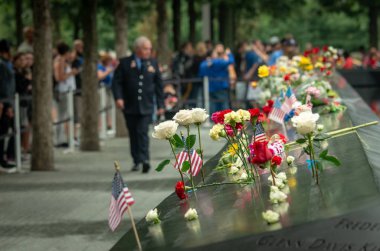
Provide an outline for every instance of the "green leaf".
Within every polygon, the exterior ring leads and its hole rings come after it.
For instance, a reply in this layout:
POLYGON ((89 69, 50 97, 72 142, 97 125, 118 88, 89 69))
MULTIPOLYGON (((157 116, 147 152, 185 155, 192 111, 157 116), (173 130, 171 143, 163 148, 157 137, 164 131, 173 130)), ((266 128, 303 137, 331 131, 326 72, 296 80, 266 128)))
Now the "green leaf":
POLYGON ((161 172, 164 168, 164 167, 170 163, 170 160, 167 159, 165 160, 160 163, 159 164, 155 170, 158 172, 161 172))
POLYGON ((189 135, 186 140, 186 145, 187 149, 191 149, 194 145, 196 141, 196 135, 189 135))
POLYGON ((178 148, 183 148, 185 146, 183 141, 179 135, 177 134, 175 134, 172 138, 174 141, 174 146, 178 148))
POLYGON ((306 154, 310 155, 310 153, 309 146, 305 147, 303 149, 306 154))
POLYGON ((340 166, 341 164, 341 163, 338 158, 334 157, 336 156, 327 155, 323 157, 323 159, 332 163, 336 165, 336 166, 340 166))
POLYGON ((319 154, 319 157, 323 159, 326 155, 327 157, 328 149, 327 149, 323 151, 319 154))
POLYGON ((327 139, 331 137, 330 135, 323 133, 319 134, 317 134, 314 138, 313 140, 318 141, 322 141, 327 139))
POLYGON ((197 154, 201 155, 202 154, 202 150, 200 149, 198 149, 196 150, 197 154))
POLYGON ((306 141, 306 139, 304 139, 300 138, 302 139, 298 139, 295 141, 299 144, 304 144, 306 141))
POLYGON ((181 171, 183 172, 187 172, 190 168, 190 164, 189 161, 184 161, 182 165, 181 171))

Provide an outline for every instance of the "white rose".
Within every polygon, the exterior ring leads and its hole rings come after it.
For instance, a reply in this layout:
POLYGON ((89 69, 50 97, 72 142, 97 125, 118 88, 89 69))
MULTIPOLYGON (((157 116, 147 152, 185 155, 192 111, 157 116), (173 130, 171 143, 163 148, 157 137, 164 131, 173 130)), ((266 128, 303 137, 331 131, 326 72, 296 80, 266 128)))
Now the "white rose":
POLYGON ((189 110, 181 110, 177 112, 173 118, 177 123, 183 126, 187 126, 194 123, 192 115, 192 112, 189 110))
POLYGON ((186 212, 184 216, 186 220, 190 221, 198 219, 198 215, 196 209, 190 208, 189 208, 187 212, 186 212))
POLYGON ((251 117, 249 112, 246 110, 240 109, 236 112, 239 114, 242 121, 249 121, 251 117))
POLYGON ((163 122, 154 127, 154 132, 152 133, 152 137, 158 139, 169 139, 175 135, 179 124, 174 121, 166 121, 164 122, 163 122))
POLYGON ((209 136, 214 140, 219 140, 220 136, 224 133, 222 133, 224 129, 224 125, 220 124, 216 124, 210 129, 209 136))
POLYGON ((262 213, 262 215, 263 219, 269 223, 270 224, 278 222, 280 217, 280 214, 277 213, 271 210, 267 210, 267 211, 262 213))
POLYGON ((232 174, 233 175, 237 173, 238 171, 239 173, 239 168, 234 165, 233 164, 230 168, 229 174, 232 174))
POLYGON ((205 109, 199 108, 194 108, 191 110, 192 118, 194 123, 202 123, 206 121, 208 119, 209 115, 207 114, 205 109))
POLYGON ((269 199, 270 197, 270 202, 274 204, 280 203, 285 201, 287 199, 287 195, 284 193, 278 190, 279 191, 271 191, 270 194, 269 199))
POLYGON ((323 124, 319 124, 317 125, 317 129, 319 132, 323 131, 324 127, 324 125, 323 124))
POLYGON ((319 118, 319 114, 314 114, 311 112, 303 112, 298 115, 299 116, 294 116, 291 120, 293 124, 293 125, 296 129, 297 132, 302 135, 305 135, 314 131, 316 127, 316 122, 319 118))
POLYGON ((295 174, 297 173, 298 168, 295 166, 293 166, 289 168, 289 172, 294 175, 295 174))
POLYGON ((287 160, 288 165, 292 165, 294 162, 295 158, 293 156, 289 156, 288 155, 287 160))
POLYGON ((160 223, 159 217, 158 215, 157 208, 154 209, 149 211, 146 216, 145 218, 148 223, 151 223, 156 224, 160 223))

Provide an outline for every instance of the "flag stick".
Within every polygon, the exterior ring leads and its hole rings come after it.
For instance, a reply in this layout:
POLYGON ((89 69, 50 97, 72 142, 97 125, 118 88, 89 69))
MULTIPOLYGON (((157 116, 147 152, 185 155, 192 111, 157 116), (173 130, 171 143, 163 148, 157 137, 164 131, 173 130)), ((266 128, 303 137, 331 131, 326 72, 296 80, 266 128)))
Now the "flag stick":
MULTIPOLYGON (((136 240, 138 246, 138 250, 141 251, 142 251, 141 243, 139 238, 137 230, 135 224, 131 209, 130 205, 129 207, 128 205, 127 210, 128 214, 130 218, 132 225, 132 226, 136 240)), ((114 164, 116 171, 120 171, 120 166, 117 160, 116 162, 115 160, 114 164)))
POLYGON ((132 227, 134 231, 135 236, 137 244, 138 244, 139 251, 142 251, 142 249, 140 241, 137 230, 135 224, 131 209, 131 208, 129 205, 127 209, 130 219, 131 219, 132 227))

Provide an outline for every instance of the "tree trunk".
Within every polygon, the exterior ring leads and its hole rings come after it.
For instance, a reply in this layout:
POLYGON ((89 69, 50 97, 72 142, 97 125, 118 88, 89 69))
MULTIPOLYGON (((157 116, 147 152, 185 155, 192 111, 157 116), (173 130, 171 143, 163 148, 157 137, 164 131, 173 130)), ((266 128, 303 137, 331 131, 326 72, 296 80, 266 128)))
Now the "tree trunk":
POLYGON ((377 4, 372 1, 369 1, 369 6, 368 4, 369 10, 369 43, 370 47, 374 47, 377 48, 378 46, 378 25, 377 21, 378 17, 378 8, 377 4))
POLYGON ((168 64, 170 60, 169 50, 168 45, 168 25, 167 20, 166 1, 164 0, 157 0, 156 4, 157 18, 157 54, 158 60, 161 65, 168 64))
POLYGON ((233 47, 234 31, 233 22, 234 24, 234 15, 233 11, 234 11, 233 7, 229 5, 225 2, 221 2, 218 7, 219 38, 219 41, 223 43, 226 47, 233 47))
POLYGON ((16 27, 16 31, 17 45, 20 45, 23 41, 23 30, 22 13, 22 0, 16 0, 15 3, 15 13, 16 27))
POLYGON ((39 56, 35 58, 33 72, 33 82, 32 115, 33 119, 32 128, 33 136, 32 147, 33 151, 31 165, 31 170, 54 170, 52 119, 51 120, 52 94, 52 59, 51 54, 52 48, 51 21, 49 0, 33 0, 33 17, 35 30, 34 35, 34 53, 39 56))
POLYGON ((82 24, 81 20, 83 13, 83 5, 80 1, 79 4, 79 9, 78 11, 74 16, 72 21, 74 22, 72 24, 74 28, 73 29, 73 40, 80 39, 81 24, 82 24))
POLYGON ((180 1, 182 0, 172 0, 173 22, 173 27, 172 25, 173 31, 173 41, 174 49, 175 51, 179 51, 180 47, 181 35, 181 3, 180 1))
POLYGON ((100 151, 98 130, 99 102, 97 72, 97 46, 96 17, 97 1, 89 0, 83 0, 83 6, 86 6, 86 15, 83 15, 82 23, 83 31, 84 55, 84 61, 82 79, 82 103, 81 126, 81 135, 80 148, 84 151, 100 151))
MULTIPOLYGON (((116 54, 118 58, 125 57, 127 52, 127 12, 125 6, 125 0, 115 0, 115 28, 116 54)), ((125 123, 124 116, 121 110, 117 109, 116 112, 116 137, 128 137, 128 131, 125 123)))
POLYGON ((189 25, 189 40, 194 46, 196 42, 196 14, 195 9, 194 0, 188 0, 188 7, 189 25))

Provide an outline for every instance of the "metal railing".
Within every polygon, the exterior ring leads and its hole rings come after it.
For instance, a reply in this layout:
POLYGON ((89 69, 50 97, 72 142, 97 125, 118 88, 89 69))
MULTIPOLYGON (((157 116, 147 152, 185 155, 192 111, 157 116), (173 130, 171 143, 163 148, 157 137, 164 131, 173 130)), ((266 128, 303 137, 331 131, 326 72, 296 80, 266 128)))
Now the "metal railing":
MULTIPOLYGON (((0 100, 1 104, 5 102, 13 105, 14 113, 13 120, 14 126, 12 132, 0 136, 0 140, 4 140, 13 136, 15 137, 15 163, 17 172, 21 172, 22 165, 21 152, 21 133, 23 132, 30 131, 30 129, 21 129, 20 118, 20 101, 31 100, 31 96, 24 96, 20 99, 19 94, 16 93, 13 99, 9 98, 0 100)), ((98 89, 100 98, 100 105, 99 112, 100 120, 99 138, 104 140, 110 137, 114 137, 116 130, 116 108, 114 102, 111 102, 112 105, 106 106, 107 101, 106 87, 102 86, 98 89), (111 132, 114 132, 110 134, 107 133, 107 117, 106 113, 111 110, 111 132)), ((61 120, 53 122, 51 126, 59 126, 66 123, 68 124, 68 147, 64 150, 64 154, 65 153, 75 152, 75 132, 74 109, 74 94, 80 93, 77 91, 70 91, 64 94, 67 95, 67 105, 68 109, 67 113, 67 117, 61 120)))

